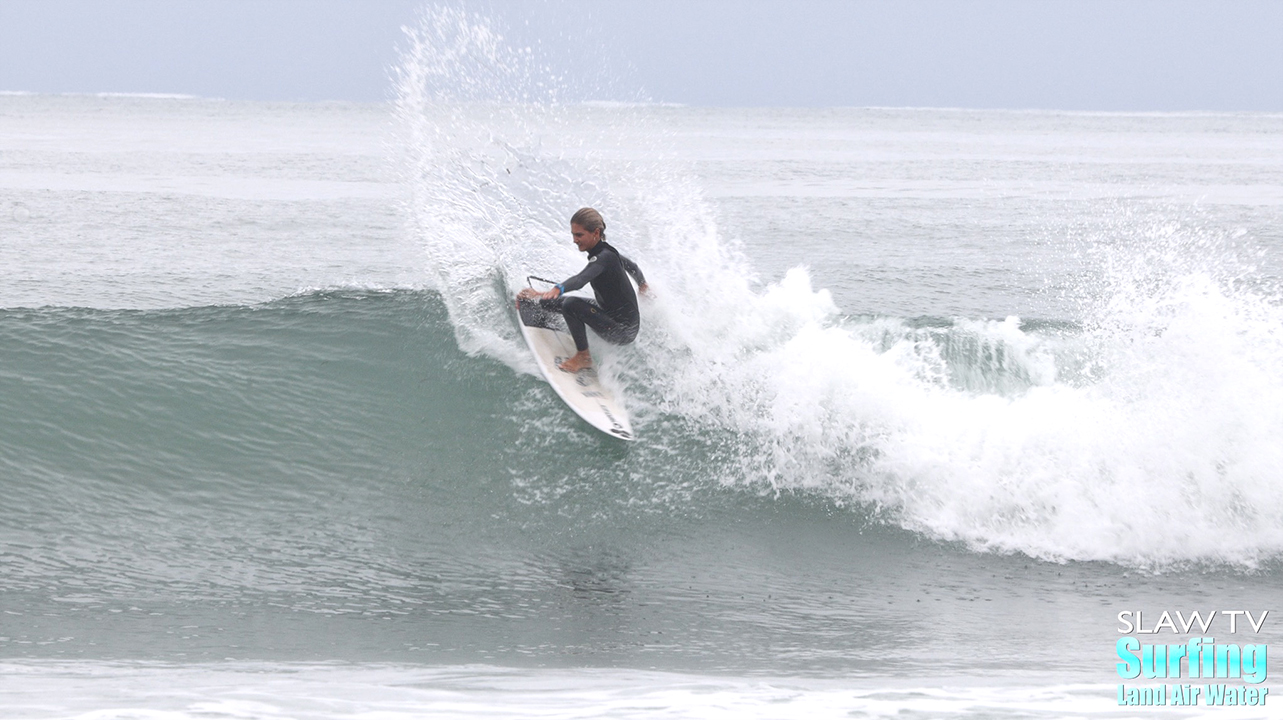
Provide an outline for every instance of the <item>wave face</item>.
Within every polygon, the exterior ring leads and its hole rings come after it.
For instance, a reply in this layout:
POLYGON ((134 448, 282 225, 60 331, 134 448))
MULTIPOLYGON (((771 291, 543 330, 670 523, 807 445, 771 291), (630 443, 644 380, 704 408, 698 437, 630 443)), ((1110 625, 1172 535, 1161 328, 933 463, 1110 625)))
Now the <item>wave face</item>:
MULTIPOLYGON (((1086 238, 1063 237, 1062 269, 1088 269, 1062 286, 1073 314, 1045 321, 845 316, 829 291, 814 289, 807 268, 794 268, 776 282, 761 282, 692 173, 656 160, 669 151, 639 109, 566 106, 531 95, 530 65, 479 17, 443 10, 427 14, 403 61, 398 110, 406 135, 412 218, 461 349, 531 371, 507 313, 508 298, 528 273, 567 276, 579 267, 564 221, 581 204, 602 209, 610 238, 644 267, 658 296, 643 307, 643 336, 632 348, 599 348, 607 376, 627 395, 646 454, 664 446, 702 479, 761 493, 800 492, 870 510, 885 521, 934 538, 1050 559, 1103 560, 1153 567, 1193 561, 1252 566, 1283 551, 1283 491, 1275 470, 1283 460, 1283 352, 1281 296, 1235 242, 1233 230, 1136 218, 1086 238), (588 121, 605 140, 588 152, 566 152, 588 121)), ((967 291, 957 278, 940 278, 947 291, 967 291)))
POLYGON ((181 598, 233 600, 244 595, 269 596, 318 573, 308 558, 324 558, 325 577, 380 572, 360 564, 368 532, 357 530, 347 510, 372 511, 360 498, 373 499, 431 467, 466 467, 467 461, 452 440, 475 424, 490 424, 489 413, 509 404, 503 394, 481 392, 495 369, 460 365, 460 356, 440 329, 440 306, 412 293, 308 294, 264 305, 158 310, 24 309, 0 311, 0 334, 6 347, 0 378, 0 448, 6 470, 3 522, 11 544, 4 560, 9 591, 55 595, 96 604, 110 597, 158 600, 181 598), (274 566, 273 579, 255 583, 255 558, 274 566))
MULTIPOLYGON (((1019 324, 875 319, 803 323, 782 341, 741 348, 739 358, 704 359, 688 349, 679 368, 702 378, 683 378, 620 353, 609 358, 629 396, 643 439, 625 445, 578 422, 541 379, 458 347, 446 304, 435 291, 313 292, 260 305, 151 310, 15 309, 0 311, 0 446, 6 499, 0 510, 7 614, 0 641, 11 657, 209 662, 248 660, 635 666, 643 663, 676 671, 917 678, 996 671, 1027 677, 1029 658, 1071 657, 1079 679, 1091 680, 1114 625, 1043 624, 1047 596, 1074 617, 1099 615, 1101 596, 1080 587, 1111 587, 1119 573, 1109 565, 1062 566, 923 543, 914 537, 978 536, 976 543, 1103 543, 1094 534, 1120 512, 1105 506, 1073 532, 1060 525, 1095 493, 1130 492, 1080 482, 1106 472, 1064 454, 1158 443, 1163 421, 1116 439, 1097 431, 1070 442, 1048 432, 1103 406, 1130 406, 1107 390, 1137 381, 1083 364, 1076 385, 1048 375, 1060 356, 1084 352, 1076 329, 1021 329, 1019 324), (960 642, 984 644, 1007 613, 1014 633, 1049 641, 985 648, 986 664, 952 650, 960 642), (1004 462, 1040 471, 1048 487, 1005 487, 1004 462), (794 372, 801 357, 836 346, 856 360, 794 372), (1039 452, 1015 461, 1002 453, 1013 436, 1039 452), (949 632, 885 632, 887 627, 949 627, 949 632), (1081 414, 1044 419, 1043 410, 1077 406, 1081 414), (912 443, 953 441, 933 454, 912 443), (991 449, 962 461, 954 455, 975 447, 991 449), (1065 504, 1028 511, 1050 496, 1065 504), (918 496, 890 496, 913 483, 918 496)), ((1214 540, 1210 527, 1250 529, 1246 502, 1215 516, 1212 501, 1187 493, 1186 517, 1208 517, 1179 540, 1147 538, 1111 555, 1132 562, 1196 537, 1218 552, 1259 552, 1264 532, 1214 540)), ((1230 591, 1254 608, 1278 594, 1275 566, 1265 561, 1258 581, 1223 572, 1201 573, 1193 590, 1179 578, 1144 585, 1188 605, 1230 591)), ((815 295, 796 274, 763 296, 790 308, 815 295)), ((1143 354, 1181 340, 1174 322, 1143 354)), ((1192 464, 1202 450, 1185 435, 1160 442, 1192 444, 1180 461, 1192 464)), ((1126 516, 1137 525, 1158 510, 1135 507, 1126 516)), ((1230 468, 1218 476, 1240 484, 1245 476, 1230 468)))

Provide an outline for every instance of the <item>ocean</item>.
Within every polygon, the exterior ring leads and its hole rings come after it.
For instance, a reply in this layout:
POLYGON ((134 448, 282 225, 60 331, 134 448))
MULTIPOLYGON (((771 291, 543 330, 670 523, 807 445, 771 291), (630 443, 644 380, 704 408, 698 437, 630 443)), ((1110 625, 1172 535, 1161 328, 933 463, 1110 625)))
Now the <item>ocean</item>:
POLYGON ((1283 590, 1283 116, 1260 114, 1117 114, 929 109, 723 108, 562 101, 533 93, 529 73, 484 25, 455 25, 473 59, 443 65, 440 34, 413 33, 386 104, 258 103, 174 96, 0 94, 0 717, 38 719, 568 717, 830 718, 1270 717, 1271 706, 1165 708, 1121 706, 1119 685, 1246 683, 1241 678, 1122 679, 1116 643, 1131 632, 1143 643, 1184 643, 1194 637, 1279 647, 1283 590), (530 275, 566 278, 583 267, 566 223, 585 204, 602 210, 610 242, 641 265, 652 287, 634 346, 593 345, 604 381, 624 396, 638 440, 622 444, 579 421, 540 377, 516 327, 511 298, 530 275), (1176 627, 1194 610, 1215 621, 1205 635, 1176 627))

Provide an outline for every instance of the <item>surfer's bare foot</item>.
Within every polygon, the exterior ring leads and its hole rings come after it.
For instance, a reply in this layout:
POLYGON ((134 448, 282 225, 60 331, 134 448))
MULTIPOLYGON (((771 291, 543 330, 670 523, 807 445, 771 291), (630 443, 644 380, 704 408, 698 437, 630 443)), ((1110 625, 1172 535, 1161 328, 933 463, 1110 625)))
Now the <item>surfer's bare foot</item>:
POLYGON ((592 365, 592 359, 588 350, 584 350, 578 352, 573 356, 561 363, 558 367, 565 372, 576 373, 592 365))

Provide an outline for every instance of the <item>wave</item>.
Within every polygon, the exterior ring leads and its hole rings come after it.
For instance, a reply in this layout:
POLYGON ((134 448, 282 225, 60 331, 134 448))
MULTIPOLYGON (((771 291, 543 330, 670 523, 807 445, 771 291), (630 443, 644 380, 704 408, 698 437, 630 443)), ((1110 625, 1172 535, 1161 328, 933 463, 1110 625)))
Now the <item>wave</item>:
POLYGON ((1275 440, 1283 429, 1283 348, 1279 294, 1242 282, 1243 272, 1206 259, 1231 257, 1223 241, 1196 228, 1144 230, 1138 238, 1105 237, 1092 244, 1098 274, 1081 283, 1082 317, 1038 323, 961 319, 932 321, 847 317, 800 267, 775 282, 762 282, 736 244, 721 231, 697 181, 668 166, 637 159, 664 156, 663 135, 623 108, 601 130, 604 146, 570 154, 550 143, 576 116, 553 96, 542 98, 524 60, 483 17, 442 9, 426 13, 402 62, 397 110, 405 135, 407 178, 415 197, 408 209, 460 349, 528 370, 520 340, 504 317, 510 295, 526 274, 570 274, 580 262, 566 239, 565 219, 577 206, 592 205, 605 214, 611 239, 644 267, 658 297, 643 307, 643 333, 634 348, 601 350, 606 378, 626 390, 641 436, 663 444, 684 436, 680 458, 719 483, 764 492, 815 493, 835 503, 870 509, 884 520, 944 541, 1056 560, 1106 560, 1149 567, 1196 561, 1253 566, 1283 551, 1283 492, 1275 480, 1283 449, 1275 440), (634 149, 626 161, 611 161, 613 141, 634 149))
MULTIPOLYGON (((612 506, 683 515, 762 494, 802 494, 943 540, 1054 559, 1098 559, 1152 566, 1192 560, 1253 565, 1276 555, 1278 495, 1272 479, 1279 414, 1273 348, 1259 346, 1260 337, 1277 339, 1275 311, 1234 321, 1232 301, 1195 282, 1174 286, 1148 306, 1168 313, 1161 324, 1136 327, 1141 308, 1093 330, 1054 323, 836 316, 830 301, 797 269, 752 299, 751 315, 702 325, 670 324, 663 298, 646 307, 647 333, 637 346, 605 355, 603 372, 625 392, 641 441, 626 449, 579 423, 523 361, 460 351, 447 303, 434 291, 321 290, 264 304, 163 310, 19 309, 0 311, 0 448, 7 470, 7 523, 56 533, 70 519, 53 508, 70 508, 87 543, 150 517, 216 511, 253 525, 264 504, 296 502, 300 495, 379 493, 400 482, 499 484, 534 516, 585 501, 578 488, 595 488, 589 522, 615 522, 612 506)), ((466 490, 456 512, 477 500, 466 490)))
POLYGON ((16 711, 37 710, 48 718, 77 718, 109 706, 114 713, 177 720, 207 717, 213 713, 236 716, 273 714, 306 716, 315 707, 341 707, 349 714, 377 715, 388 720, 467 717, 528 718, 533 709, 546 716, 607 715, 623 718, 728 714, 746 718, 771 718, 789 715, 880 714, 906 708, 934 717, 961 720, 1006 714, 1015 705, 1028 717, 1061 717, 1069 710, 1084 715, 1107 713, 1112 685, 1064 684, 1035 687, 971 683, 959 688, 902 683, 888 689, 886 680, 749 677, 609 668, 573 669, 528 669, 473 665, 424 666, 383 663, 267 663, 231 662, 190 664, 78 662, 8 663, 1 667, 7 676, 22 679, 7 695, 16 711))

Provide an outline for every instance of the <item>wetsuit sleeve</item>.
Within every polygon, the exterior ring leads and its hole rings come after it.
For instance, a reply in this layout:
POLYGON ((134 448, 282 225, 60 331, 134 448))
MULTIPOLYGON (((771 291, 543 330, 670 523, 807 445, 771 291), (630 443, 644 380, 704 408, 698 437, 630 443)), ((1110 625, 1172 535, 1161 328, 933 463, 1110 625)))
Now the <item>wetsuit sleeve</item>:
POLYGON ((639 286, 647 284, 645 278, 639 266, 634 262, 625 256, 619 255, 619 259, 623 267, 632 278, 636 281, 639 286))
POLYGON ((564 281, 560 285, 562 294, 582 288, 594 279, 604 271, 605 265, 602 258, 603 253, 590 260, 587 266, 578 274, 564 281))

